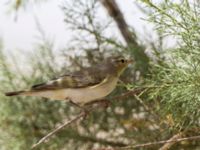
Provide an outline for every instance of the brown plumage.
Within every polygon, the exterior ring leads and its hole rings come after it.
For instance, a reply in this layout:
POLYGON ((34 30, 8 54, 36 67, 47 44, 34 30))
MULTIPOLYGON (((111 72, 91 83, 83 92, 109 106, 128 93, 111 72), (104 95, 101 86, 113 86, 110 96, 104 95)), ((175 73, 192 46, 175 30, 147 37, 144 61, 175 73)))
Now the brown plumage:
POLYGON ((81 99, 85 99, 85 102, 93 100, 93 98, 99 98, 102 96, 100 95, 105 96, 111 92, 115 87, 118 79, 120 75, 124 70, 130 62, 130 61, 126 60, 122 58, 108 58, 108 59, 94 67, 90 67, 86 68, 82 71, 78 71, 71 74, 64 75, 49 81, 45 83, 34 85, 28 90, 11 92, 5 93, 6 96, 14 96, 19 95, 44 97, 54 99, 71 99, 74 101, 81 102, 81 99), (88 94, 86 96, 85 98, 84 92, 88 94))

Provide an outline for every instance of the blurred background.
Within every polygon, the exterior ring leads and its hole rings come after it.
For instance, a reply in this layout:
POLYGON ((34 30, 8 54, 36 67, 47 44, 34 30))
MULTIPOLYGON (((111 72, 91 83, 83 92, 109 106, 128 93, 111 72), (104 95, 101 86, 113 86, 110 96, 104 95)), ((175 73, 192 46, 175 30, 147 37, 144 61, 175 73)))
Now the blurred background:
MULTIPOLYGON (((85 67, 97 64, 107 57, 117 55, 121 55, 133 58, 135 63, 128 68, 121 78, 121 81, 116 89, 108 98, 111 104, 108 108, 100 108, 94 111, 84 120, 67 127, 35 149, 52 150, 78 149, 82 150, 95 149, 124 149, 129 145, 131 150, 135 144, 145 143, 184 137, 195 136, 199 134, 200 116, 199 108, 200 104, 199 90, 200 80, 199 56, 200 52, 200 5, 199 0, 151 0, 78 0, 74 1, 70 0, 1 0, 0 5, 0 102, 0 150, 27 150, 41 138, 65 121, 79 114, 80 110, 66 102, 30 97, 16 97, 8 98, 4 96, 4 92, 23 89, 73 71, 80 70, 85 67), (112 98, 133 91, 128 97, 121 99, 112 98)), ((179 149, 200 149, 199 141, 191 140, 167 145, 163 144, 146 147, 139 147, 138 149, 179 149)))

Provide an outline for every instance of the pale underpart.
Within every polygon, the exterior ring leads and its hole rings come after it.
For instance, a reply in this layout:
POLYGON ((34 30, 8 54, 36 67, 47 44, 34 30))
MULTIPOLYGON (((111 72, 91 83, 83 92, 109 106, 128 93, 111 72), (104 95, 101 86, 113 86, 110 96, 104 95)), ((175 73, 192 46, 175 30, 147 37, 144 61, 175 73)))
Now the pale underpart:
POLYGON ((100 99, 106 96, 113 91, 116 86, 118 79, 118 77, 112 77, 110 76, 105 79, 100 83, 99 84, 87 87, 79 88, 70 88, 54 90, 48 90, 33 92, 26 92, 21 95, 32 96, 36 96, 43 97, 56 100, 70 100, 75 103, 80 104, 84 104, 95 100, 100 99))

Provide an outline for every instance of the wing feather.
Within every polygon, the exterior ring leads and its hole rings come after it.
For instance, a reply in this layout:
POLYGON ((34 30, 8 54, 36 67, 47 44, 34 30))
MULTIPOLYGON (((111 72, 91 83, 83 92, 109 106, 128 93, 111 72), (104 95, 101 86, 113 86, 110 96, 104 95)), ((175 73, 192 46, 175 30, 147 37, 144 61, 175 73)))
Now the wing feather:
POLYGON ((105 74, 103 73, 96 73, 94 69, 88 68, 90 69, 84 69, 84 71, 79 71, 72 74, 69 74, 63 75, 57 78, 55 78, 45 83, 37 84, 32 86, 31 89, 32 90, 54 90, 68 88, 79 88, 88 86, 92 86, 97 84, 101 82, 105 78, 105 74))

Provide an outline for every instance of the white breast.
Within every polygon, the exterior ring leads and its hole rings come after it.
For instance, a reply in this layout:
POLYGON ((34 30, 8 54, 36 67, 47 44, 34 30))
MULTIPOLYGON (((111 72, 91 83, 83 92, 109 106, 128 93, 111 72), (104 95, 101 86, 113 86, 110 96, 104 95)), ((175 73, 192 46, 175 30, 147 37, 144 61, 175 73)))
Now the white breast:
POLYGON ((75 103, 83 104, 95 100, 102 98, 106 96, 113 91, 116 86, 118 79, 117 77, 112 78, 108 79, 106 79, 98 85, 75 89, 76 88, 61 89, 59 90, 45 91, 37 93, 37 95, 34 94, 34 96, 39 96, 48 98, 58 100, 66 100, 68 99, 74 102, 75 103))
POLYGON ((114 78, 111 80, 103 82, 100 84, 95 86, 91 86, 86 88, 74 89, 69 89, 68 88, 67 93, 69 92, 69 98, 70 98, 76 103, 85 103, 102 98, 106 96, 112 92, 116 86, 118 79, 119 78, 114 78))

